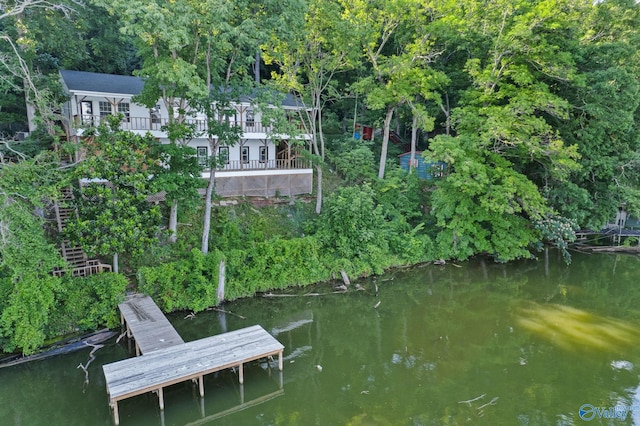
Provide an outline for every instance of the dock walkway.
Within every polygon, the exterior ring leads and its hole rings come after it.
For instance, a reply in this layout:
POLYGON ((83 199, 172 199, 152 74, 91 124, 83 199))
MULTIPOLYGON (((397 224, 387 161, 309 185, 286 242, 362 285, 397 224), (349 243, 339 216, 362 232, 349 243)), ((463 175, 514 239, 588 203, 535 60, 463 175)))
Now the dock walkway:
POLYGON ((124 302, 118 305, 121 313, 121 322, 126 327, 127 337, 134 339, 135 343, 136 356, 149 353, 157 350, 167 348, 179 344, 184 344, 184 341, 155 303, 149 296, 138 294, 127 296, 124 302))
POLYGON ((178 383, 189 380, 198 381, 200 396, 204 396, 203 376, 229 368, 238 368, 239 383, 244 383, 243 367, 245 363, 259 359, 278 355, 278 369, 282 371, 284 346, 260 326, 256 325, 238 330, 185 343, 161 312, 152 299, 146 296, 132 296, 119 306, 121 310, 123 322, 136 341, 136 352, 143 355, 103 365, 103 369, 110 406, 113 410, 115 424, 119 425, 118 401, 149 392, 158 393, 160 409, 164 410, 163 388, 178 383))

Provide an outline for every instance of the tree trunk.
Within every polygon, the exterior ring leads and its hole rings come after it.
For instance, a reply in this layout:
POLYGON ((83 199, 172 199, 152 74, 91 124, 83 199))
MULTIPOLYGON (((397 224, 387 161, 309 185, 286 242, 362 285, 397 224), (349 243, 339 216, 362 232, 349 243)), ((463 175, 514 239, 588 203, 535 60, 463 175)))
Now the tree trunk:
POLYGON ((113 256, 113 272, 118 273, 119 273, 118 258, 118 253, 115 253, 113 256))
POLYGON ((417 139, 418 123, 418 118, 416 114, 413 115, 412 125, 411 148, 410 160, 409 165, 410 174, 417 165, 416 158, 415 160, 416 152, 417 139))
MULTIPOLYGON (((318 113, 317 138, 320 142, 320 155, 323 161, 324 161, 325 157, 325 146, 323 134, 322 108, 318 107, 318 113)), ((320 100, 317 102, 320 103, 320 100)))
MULTIPOLYGON (((323 200, 322 172, 322 164, 318 164, 316 168, 317 172, 317 186, 316 209, 316 214, 320 214, 321 212, 323 200)), ((322 111, 319 107, 318 112, 318 119, 317 134, 316 139, 320 139, 320 155, 324 163, 325 155, 325 150, 323 134, 322 121, 322 111)), ((317 141, 316 143, 316 150, 317 148, 317 141)))
POLYGON ((315 210, 316 214, 320 214, 321 212, 322 204, 323 200, 322 187, 322 164, 320 164, 316 166, 317 183, 317 189, 316 206, 315 210))
POLYGON ((169 237, 169 242, 174 244, 177 240, 177 227, 178 205, 178 201, 174 200, 172 204, 170 209, 169 226, 169 230, 171 233, 169 237))
MULTIPOLYGON (((203 228, 202 241, 201 250, 203 254, 208 254, 209 239, 209 235, 211 222, 212 199, 215 182, 215 167, 213 164, 210 169, 210 174, 205 197, 205 206, 203 228)), ((210 142, 211 152, 216 152, 216 144, 212 139, 210 142)))
POLYGON ((391 121, 396 107, 390 107, 387 111, 386 116, 384 122, 384 126, 382 146, 379 168, 378 179, 383 179, 384 178, 389 138, 391 121))
POLYGON ((446 106, 441 103, 440 105, 441 109, 445 115, 446 119, 445 124, 446 135, 450 135, 451 123, 450 113, 451 113, 448 94, 445 94, 446 106))
POLYGON ((26 108, 28 124, 29 132, 34 132, 36 129, 35 121, 36 113, 36 109, 33 103, 28 98, 26 101, 26 108))
POLYGON ((260 83, 260 67, 261 55, 260 50, 257 50, 255 54, 254 63, 254 82, 256 83, 260 83))
POLYGON ((209 180, 206 191, 205 200, 204 222, 203 227, 202 241, 201 250, 203 254, 208 254, 209 236, 211 221, 212 199, 213 190, 215 181, 215 171, 211 169, 209 180))

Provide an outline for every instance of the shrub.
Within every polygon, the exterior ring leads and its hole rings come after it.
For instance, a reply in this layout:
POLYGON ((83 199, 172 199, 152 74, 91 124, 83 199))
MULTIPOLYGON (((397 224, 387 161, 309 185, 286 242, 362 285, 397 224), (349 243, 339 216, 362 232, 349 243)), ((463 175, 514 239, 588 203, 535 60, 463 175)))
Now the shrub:
POLYGON ((212 252, 206 256, 194 248, 188 256, 180 260, 163 264, 153 267, 141 267, 138 273, 140 291, 153 297, 156 302, 163 310, 168 312, 176 310, 187 309, 197 312, 218 304, 217 293, 219 265, 224 256, 219 252, 212 252))
POLYGON ((128 282, 124 275, 113 273, 102 273, 85 277, 64 277, 60 290, 56 295, 56 308, 51 317, 51 322, 47 327, 47 336, 54 337, 79 330, 81 331, 92 330, 102 327, 115 328, 119 323, 117 305, 123 300, 128 282))
POLYGON ((362 262, 370 266, 375 273, 382 272, 379 265, 386 264, 385 257, 388 253, 388 245, 385 236, 386 224, 380 206, 375 206, 373 189, 368 185, 357 187, 348 187, 340 188, 328 197, 319 222, 318 236, 326 251, 333 254, 337 258, 350 259, 353 263, 362 262))
POLYGON ((293 285, 305 285, 329 279, 330 273, 320 242, 315 237, 309 236, 290 240, 278 239, 253 244, 250 248, 233 250, 227 255, 227 298, 232 299, 252 295, 257 292, 262 292, 274 289, 281 289, 293 285))

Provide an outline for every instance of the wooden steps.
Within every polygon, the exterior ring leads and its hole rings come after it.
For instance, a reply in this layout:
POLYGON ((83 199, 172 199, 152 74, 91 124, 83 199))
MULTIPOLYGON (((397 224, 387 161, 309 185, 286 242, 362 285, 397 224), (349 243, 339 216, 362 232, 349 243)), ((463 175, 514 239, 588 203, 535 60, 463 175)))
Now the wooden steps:
POLYGON ((85 266, 88 260, 88 258, 86 254, 81 247, 68 247, 69 241, 61 243, 61 253, 67 262, 73 267, 78 267, 85 266))
MULTIPOLYGON (((87 255, 81 247, 71 245, 69 241, 63 241, 60 248, 60 252, 65 261, 72 267, 72 276, 86 276, 102 272, 109 272, 112 270, 111 265, 103 264, 98 259, 89 259, 87 255)), ((77 211, 75 207, 71 207, 74 199, 73 192, 69 186, 60 190, 61 196, 59 200, 54 203, 54 209, 58 232, 63 232, 66 226, 67 222, 77 216, 77 211)), ((65 274, 65 269, 55 269, 52 273, 57 276, 61 276, 65 274)))

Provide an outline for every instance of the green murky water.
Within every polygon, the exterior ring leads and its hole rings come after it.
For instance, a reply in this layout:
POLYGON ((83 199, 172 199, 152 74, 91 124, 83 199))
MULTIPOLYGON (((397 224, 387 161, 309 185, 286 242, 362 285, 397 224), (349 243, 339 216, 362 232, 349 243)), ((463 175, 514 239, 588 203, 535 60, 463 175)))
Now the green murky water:
MULTIPOLYGON (((169 318, 186 341, 259 323, 286 346, 283 374, 257 361, 245 367, 245 385, 239 386, 234 372, 226 371, 206 377, 204 399, 189 382, 165 389, 165 411, 161 412, 153 393, 120 402, 121 425, 536 425, 570 425, 586 423, 578 412, 582 405, 590 424, 640 424, 640 259, 636 256, 574 254, 572 266, 567 267, 553 253, 548 261, 523 262, 504 265, 478 261, 457 265, 427 266, 360 281, 364 291, 303 297, 304 292, 330 293, 329 285, 290 291, 298 297, 258 298, 238 301, 224 306, 235 315, 209 311, 187 320, 182 313, 169 318), (621 407, 639 406, 635 412, 621 413, 621 407), (618 412, 605 409, 618 406, 618 412)), ((87 361, 89 350, 26 365, 0 369, 0 425, 112 425, 101 365, 128 357, 127 345, 111 341, 99 351, 89 369, 89 385, 78 365, 87 361)))

